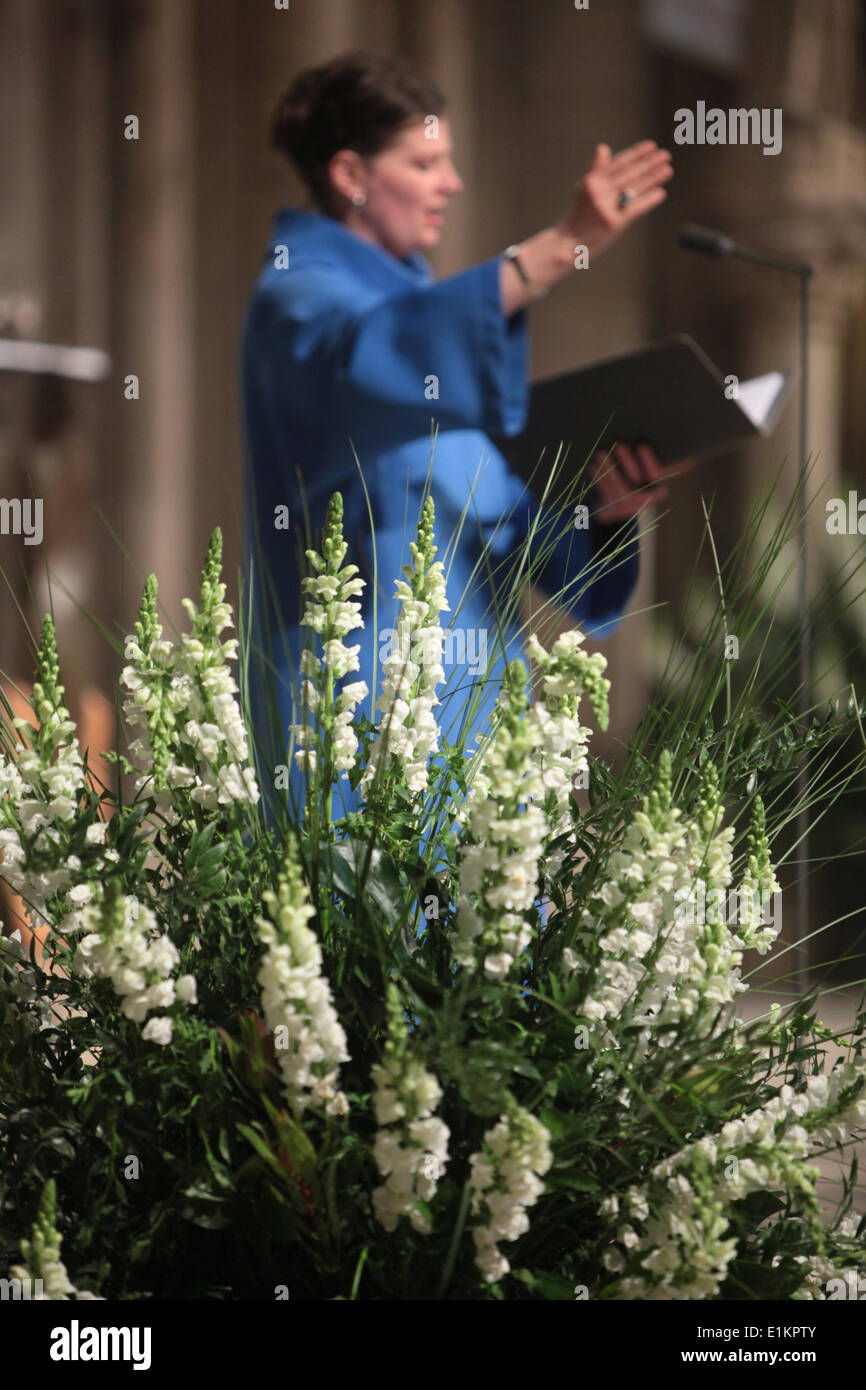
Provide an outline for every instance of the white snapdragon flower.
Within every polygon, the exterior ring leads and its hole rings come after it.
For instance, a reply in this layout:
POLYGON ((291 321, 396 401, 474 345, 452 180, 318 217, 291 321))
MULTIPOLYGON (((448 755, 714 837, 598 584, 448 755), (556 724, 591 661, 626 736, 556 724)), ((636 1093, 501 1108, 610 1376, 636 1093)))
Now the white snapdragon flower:
POLYGON ((128 694, 123 710, 129 724, 142 730, 129 752, 145 767, 136 781, 137 790, 149 789, 168 823, 175 823, 180 815, 173 793, 183 790, 207 811, 257 804, 260 794, 249 760, 248 741, 237 698, 238 688, 227 663, 237 657, 236 639, 223 640, 221 634, 232 621, 232 607, 224 601, 225 586, 220 579, 222 537, 217 529, 211 538, 202 577, 200 604, 186 598, 182 601, 194 628, 175 644, 164 639, 157 617, 155 576, 151 576, 145 586, 134 635, 127 637, 124 650, 128 664, 120 675, 128 694))
POLYGON ((186 974, 179 977, 175 983, 176 998, 183 1003, 193 1005, 197 1003, 197 983, 195 977, 190 974, 186 974))
POLYGON ((573 843, 571 828, 571 797, 577 775, 588 771, 587 749, 591 730, 579 723, 580 699, 587 697, 601 729, 607 729, 609 681, 603 674, 607 666, 607 659, 599 653, 589 654, 583 650, 584 634, 573 629, 559 636, 548 653, 533 634, 529 635, 527 647, 540 681, 539 695, 532 707, 531 718, 539 725, 539 768, 542 786, 550 794, 547 799, 550 839, 565 833, 573 843))
POLYGON ((345 1035, 334 1008, 330 988, 322 972, 322 952, 317 938, 307 924, 316 911, 307 900, 299 867, 290 849, 276 892, 265 893, 264 900, 272 920, 260 916, 256 920, 259 938, 266 948, 258 974, 265 1022, 274 1037, 276 1053, 284 1081, 285 1095, 302 1112, 307 1107, 320 1108, 332 1115, 346 1114, 347 1098, 337 1089, 339 1064, 349 1060, 345 1035))
POLYGON ((501 721, 486 749, 460 818, 464 822, 460 858, 454 954, 457 963, 471 969, 479 962, 492 978, 502 978, 532 939, 531 915, 538 895, 539 862, 548 826, 542 808, 531 800, 543 793, 536 756, 540 729, 526 717, 528 709, 523 663, 515 662, 508 666, 497 706, 501 721))
MULTIPOLYGON (((144 1022, 150 1010, 170 1008, 177 999, 188 1004, 195 1003, 195 986, 186 984, 183 996, 177 992, 175 980, 169 977, 179 962, 180 953, 168 937, 161 934, 154 912, 131 895, 84 907, 74 924, 70 923, 65 929, 83 930, 85 934, 79 942, 73 964, 84 977, 110 978, 116 992, 123 1000, 120 1011, 133 1022, 144 1022)), ((171 1039, 171 1019, 151 1019, 143 1031, 143 1038, 166 1045, 171 1039)), ((188 983, 194 977, 183 976, 188 983)))
POLYGON ((472 1198, 471 1214, 483 1218, 471 1228, 476 1250, 475 1262, 486 1282, 493 1283, 509 1272, 510 1264, 498 1247, 498 1241, 513 1241, 530 1229, 526 1209, 535 1203, 544 1190, 543 1176, 553 1164, 549 1133, 541 1122, 524 1109, 513 1105, 484 1136, 482 1150, 470 1156, 472 1198))
POLYGON ((439 616, 448 610, 443 564, 435 559, 436 549, 433 538, 435 516, 433 499, 426 499, 415 539, 411 544, 412 565, 406 567, 406 578, 396 581, 395 597, 399 600, 396 634, 399 641, 383 660, 382 692, 375 708, 382 714, 361 785, 365 790, 386 770, 399 769, 410 792, 424 791, 428 784, 428 761, 438 751, 440 732, 432 709, 438 704, 437 685, 445 678, 442 663, 444 635, 439 616))
MULTIPOLYGON (((31 966, 29 954, 24 948, 20 929, 16 929, 8 938, 0 937, 0 966, 7 965, 11 973, 11 985, 5 995, 5 1004, 20 1018, 22 1027, 29 1032, 41 1031, 54 1025, 54 1019, 50 1003, 41 989, 37 971, 31 966)), ((0 976, 0 989, 2 989, 2 976, 0 976)))
POLYGON ((750 833, 747 866, 739 888, 740 917, 739 934, 744 948, 754 947, 761 955, 767 952, 780 932, 781 922, 763 922, 764 905, 777 899, 780 887, 770 860, 763 805, 759 797, 754 801, 750 833))
POLYGON ((537 923, 542 863, 549 874, 555 872, 565 851, 550 852, 548 842, 570 833, 572 792, 576 775, 586 768, 588 730, 578 723, 580 699, 587 694, 602 728, 606 727, 608 682, 604 677, 605 657, 582 652, 583 634, 570 631, 559 638, 548 654, 532 636, 528 645, 540 673, 539 699, 529 707, 522 663, 512 663, 507 669, 497 707, 498 725, 484 752, 458 820, 463 825, 454 950, 457 963, 470 967, 480 960, 487 976, 502 979, 527 947, 537 923))
MULTIPOLYGON (((866 1129, 866 1058, 838 1064, 831 1073, 810 1077, 800 1091, 784 1084, 766 1106, 726 1123, 716 1135, 706 1136, 657 1164, 646 1186, 629 1189, 624 1202, 633 1220, 643 1222, 645 1229, 638 1242, 618 1236, 620 1246, 641 1253, 640 1268, 647 1272, 623 1279, 616 1294, 623 1299, 698 1299, 716 1297, 737 1249, 737 1240, 729 1234, 729 1205, 755 1192, 787 1192, 801 1199, 814 1227, 821 1226, 814 1184, 820 1171, 807 1160, 835 1143, 863 1134, 866 1129), (808 1117, 808 1128, 799 1122, 808 1117)), ((818 1298, 823 1266, 804 1257, 803 1285, 795 1297, 818 1298)))
POLYGON ((351 671, 359 670, 359 663, 358 654, 360 650, 360 644, 348 647, 338 638, 333 638, 323 642, 323 663, 326 670, 330 671, 335 679, 341 679, 351 671))
POLYGON ((77 1300, 104 1301, 90 1291, 76 1289, 70 1280, 65 1266, 61 1258, 61 1238, 56 1227, 56 1184, 51 1178, 45 1185, 30 1240, 21 1240, 21 1251, 25 1263, 10 1267, 9 1277, 25 1283, 31 1288, 35 1282, 41 1280, 42 1291, 33 1297, 33 1301, 65 1301, 71 1298, 77 1300))
POLYGON ((371 1194, 376 1216, 387 1231, 394 1231, 401 1217, 406 1216, 415 1230, 423 1234, 430 1233, 430 1220, 417 1203, 432 1201, 448 1160, 449 1128, 433 1112, 442 1095, 438 1080, 412 1056, 401 1008, 395 992, 390 990, 388 1002, 389 1033, 385 1046, 385 1060, 371 1068, 374 1085, 373 1106, 379 1126, 373 1148, 373 1154, 380 1172, 387 1180, 371 1194))
POLYGON ((164 1016, 151 1018, 142 1030, 143 1040, 155 1042, 162 1045, 168 1045, 172 1039, 172 1019, 164 1016))
POLYGON ((6 826, 0 833, 0 873, 14 891, 25 901, 31 927, 53 926, 62 935, 67 927, 76 927, 79 910, 97 895, 107 862, 117 852, 103 847, 108 827, 104 821, 86 822, 94 813, 86 769, 64 701, 52 620, 46 617, 42 627, 31 705, 37 724, 23 717, 12 720, 14 726, 25 731, 31 747, 14 747, 14 758, 0 752, 0 796, 4 797, 6 826), (69 851, 69 832, 79 830, 85 822, 85 857, 69 851), (73 910, 64 916, 64 906, 73 910))
POLYGON ((313 573, 301 581, 306 598, 302 625, 321 638, 322 656, 319 660, 309 646, 302 651, 300 661, 301 681, 300 696, 302 708, 316 717, 313 721, 289 726, 298 747, 294 755, 297 766, 312 775, 320 766, 330 776, 346 777, 357 761, 358 742, 354 727, 356 705, 369 693, 365 681, 348 682, 341 689, 334 684, 359 668, 360 645, 347 646, 342 639, 350 632, 364 626, 358 596, 365 586, 355 565, 343 565, 347 547, 342 535, 342 496, 336 493, 330 500, 324 530, 321 555, 312 549, 306 552, 313 573))
MULTIPOLYGON (((576 966, 588 973, 592 962, 592 993, 581 1002, 577 1014, 598 1025, 601 1044, 613 1048, 623 1020, 645 1025, 639 1036, 640 1047, 671 1046, 678 1021, 693 1018, 702 1037, 712 1036, 724 1024, 724 1011, 746 987, 739 976, 743 950, 759 942, 749 928, 726 921, 729 901, 745 901, 742 885, 738 895, 731 893, 733 827, 724 827, 715 768, 707 762, 697 814, 687 821, 671 802, 671 767, 669 754, 663 753, 653 791, 625 829, 619 847, 608 857, 608 879, 591 897, 581 919, 576 966)), ((762 885, 774 882, 764 840, 749 860, 762 885)), ((758 798, 749 842, 753 847, 761 840, 763 820, 758 798)))

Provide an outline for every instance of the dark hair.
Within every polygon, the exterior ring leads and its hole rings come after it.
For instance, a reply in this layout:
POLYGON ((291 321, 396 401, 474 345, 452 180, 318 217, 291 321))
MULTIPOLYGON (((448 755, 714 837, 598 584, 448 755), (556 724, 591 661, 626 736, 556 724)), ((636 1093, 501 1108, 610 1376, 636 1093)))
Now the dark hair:
POLYGON ((335 152, 348 147, 367 159, 381 153, 402 129, 426 114, 441 114, 445 105, 443 94, 405 59, 358 50, 341 55, 320 66, 300 72, 278 102, 271 129, 272 143, 292 162, 322 210, 333 214, 337 203, 327 168, 335 152))

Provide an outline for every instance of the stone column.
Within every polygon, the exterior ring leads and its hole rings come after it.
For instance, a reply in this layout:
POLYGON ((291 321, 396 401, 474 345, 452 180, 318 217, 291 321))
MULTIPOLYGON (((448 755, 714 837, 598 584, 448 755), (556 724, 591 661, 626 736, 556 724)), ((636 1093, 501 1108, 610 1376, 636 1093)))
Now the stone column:
MULTIPOLYGON (((809 373, 809 523, 809 596, 815 599, 834 570, 840 574, 856 543, 827 535, 825 503, 830 495, 843 495, 841 468, 862 474, 862 461, 841 459, 843 358, 846 340, 863 293, 866 250, 866 138, 862 118, 862 9, 851 0, 786 0, 776 9, 761 8, 752 15, 751 66, 730 104, 782 111, 782 149, 776 156, 732 146, 717 151, 714 180, 706 187, 706 218, 744 244, 814 263, 809 373)), ((781 367, 799 368, 799 286, 793 276, 730 262, 728 272, 733 310, 740 322, 743 372, 750 374, 781 367)), ((795 493, 799 460, 799 403, 795 395, 772 439, 758 441, 742 453, 739 503, 741 520, 766 495, 775 472, 781 468, 781 483, 773 511, 778 514, 795 493)), ((839 693, 841 682, 839 635, 817 623, 813 627, 812 702, 839 693)), ((782 581, 786 564, 792 567, 776 599, 778 619, 794 636, 800 613, 796 568, 799 545, 795 536, 783 557, 776 577, 782 581)), ((845 909, 830 902, 836 888, 829 874, 819 872, 809 892, 814 927, 845 909)), ((848 933, 838 928, 809 948, 814 962, 846 955, 848 933)), ((822 834, 824 827, 813 833, 809 857, 817 857, 822 834)), ((793 896, 785 925, 786 937, 794 926, 793 896)), ((851 600, 863 587, 859 576, 848 593, 851 600)), ((797 684, 796 669, 787 674, 791 693, 797 684)))
MULTIPOLYGON (((46 152, 51 129, 46 104, 48 84, 43 52, 51 18, 46 9, 23 0, 12 0, 0 10, 0 122, 6 137, 0 143, 0 180, 4 189, 4 214, 0 222, 0 297, 4 302, 0 321, 28 319, 19 328, 23 336, 41 336, 46 310, 46 274, 50 237, 50 192, 46 152)), ((0 494, 5 497, 22 496, 21 445, 26 433, 30 383, 18 376, 0 373, 0 494)), ((21 676, 29 669, 30 659, 23 622, 4 583, 4 599, 0 606, 0 663, 3 669, 21 676)), ((9 576, 17 600, 27 603, 21 568, 38 558, 22 539, 11 535, 0 537, 0 563, 9 576)))
MULTIPOLYGON (((866 282, 866 131, 846 119, 839 107, 854 97, 857 31, 855 6, 848 0, 824 0, 821 4, 789 6, 787 30, 775 18, 756 39, 763 47, 775 43, 777 68, 771 81, 742 86, 737 104, 777 107, 782 111, 782 150, 773 157, 731 146, 719 152, 717 177, 708 193, 708 217, 742 243, 813 263, 809 382, 810 511, 811 592, 820 584, 822 551, 826 560, 825 500, 838 492, 840 467, 842 356, 847 331, 866 282)), ((799 284, 795 278, 769 269, 740 265, 731 267, 730 284, 743 327, 743 372, 753 374, 784 366, 799 372, 799 284)), ((743 453, 741 518, 766 491, 779 464, 784 461, 782 505, 796 488, 799 460, 799 401, 795 394, 771 441, 758 440, 743 453)), ((796 584, 792 578, 779 599, 792 622, 797 610, 796 584)))
POLYGON ((134 614, 141 579, 150 571, 158 573, 161 599, 174 622, 180 617, 178 599, 189 591, 189 579, 196 566, 188 552, 192 526, 195 413, 196 356, 194 291, 198 252, 195 239, 196 129, 193 79, 196 61, 193 6, 153 0, 145 6, 125 6, 116 65, 111 137, 118 204, 116 276, 112 288, 115 313, 115 391, 118 452, 125 463, 120 511, 123 538, 138 571, 126 599, 126 618, 134 614), (140 399, 124 399, 124 379, 132 374, 139 378, 140 399), (124 139, 124 122, 129 115, 139 118, 139 139, 124 139))
MULTIPOLYGON (((587 169, 597 143, 606 142, 615 151, 656 133, 648 120, 648 68, 633 6, 617 0, 603 8, 579 10, 568 4, 542 9, 532 21, 520 50, 523 81, 514 104, 518 133, 513 150, 498 154, 516 166, 519 189, 511 210, 512 241, 531 234, 561 215, 573 184, 587 169), (615 96, 612 100, 611 74, 615 74, 615 96)), ((651 224, 649 220, 636 226, 599 259, 532 309, 533 373, 540 378, 636 348, 649 336, 651 224)), ((640 610, 651 606, 655 590, 654 540, 650 528, 643 537, 640 581, 620 630, 597 645, 608 658, 611 683, 611 726, 607 735, 594 735, 593 751, 621 763, 627 741, 645 710, 649 693, 651 618, 640 610)), ((593 420, 590 407, 577 423, 569 457, 584 460, 604 422, 593 420)))

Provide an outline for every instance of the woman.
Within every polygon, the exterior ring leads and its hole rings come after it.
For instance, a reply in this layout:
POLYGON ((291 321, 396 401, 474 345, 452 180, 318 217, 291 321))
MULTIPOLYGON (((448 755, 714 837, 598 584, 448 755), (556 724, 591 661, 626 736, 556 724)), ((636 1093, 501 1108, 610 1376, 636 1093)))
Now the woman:
MULTIPOLYGON (((505 252, 458 275, 435 282, 424 253, 439 242, 447 203, 464 187, 452 161, 450 133, 441 93, 400 59, 360 52, 341 56, 296 78, 278 105, 272 140, 301 173, 313 201, 312 209, 281 208, 247 312, 242 349, 247 442, 247 544, 252 576, 251 712, 265 784, 285 758, 286 729, 294 719, 292 692, 302 638, 299 550, 319 537, 330 494, 342 492, 348 556, 365 577, 364 627, 346 640, 361 644, 358 676, 370 689, 384 634, 393 629, 393 584, 406 562, 429 472, 440 552, 465 516, 447 580, 454 624, 471 637, 464 650, 476 656, 502 637, 510 657, 522 654, 517 622, 497 625, 488 575, 507 560, 537 521, 552 552, 539 581, 552 595, 577 578, 608 526, 626 520, 663 495, 662 470, 649 449, 617 447, 610 459, 592 461, 596 495, 592 528, 555 534, 487 435, 520 433, 528 409, 528 305, 567 277, 575 265, 575 246, 587 246, 591 261, 632 223, 662 202, 671 172, 670 155, 647 140, 616 156, 602 144, 559 221, 505 252), (268 695, 278 703, 280 729, 267 738, 268 695), (373 626, 374 538, 378 611, 373 626)), ((573 612, 589 630, 608 629, 620 617, 637 578, 637 546, 633 541, 626 558, 585 590, 573 612)), ((497 688, 493 678, 474 718, 473 731, 485 731, 497 688)), ((356 801, 344 779, 345 806, 356 801)))

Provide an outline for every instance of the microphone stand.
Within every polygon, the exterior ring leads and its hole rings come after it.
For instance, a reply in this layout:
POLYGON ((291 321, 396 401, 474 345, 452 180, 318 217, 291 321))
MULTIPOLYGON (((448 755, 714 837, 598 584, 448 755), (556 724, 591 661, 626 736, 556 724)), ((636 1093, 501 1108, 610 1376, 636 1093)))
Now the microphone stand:
MULTIPOLYGON (((808 611, 808 584, 807 483, 810 287, 815 268, 812 264, 741 246, 725 235, 708 228, 687 224, 680 228, 679 243, 682 248, 719 258, 730 257, 796 275, 800 286, 800 390, 798 488, 798 530, 800 545, 798 572, 798 595, 799 617, 797 716, 805 732, 810 704, 812 662, 810 621, 808 611)), ((807 986, 810 972, 809 931, 809 897, 807 873, 810 825, 808 806, 808 755, 804 748, 799 762, 797 780, 797 844, 800 849, 801 871, 797 880, 795 951, 796 974, 807 986)))

